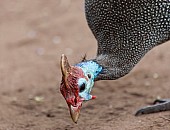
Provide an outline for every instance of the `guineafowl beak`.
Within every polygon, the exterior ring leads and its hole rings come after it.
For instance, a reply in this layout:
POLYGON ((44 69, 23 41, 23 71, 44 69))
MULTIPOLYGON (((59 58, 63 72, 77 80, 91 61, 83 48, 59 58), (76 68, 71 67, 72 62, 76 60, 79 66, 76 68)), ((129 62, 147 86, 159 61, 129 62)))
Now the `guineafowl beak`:
POLYGON ((71 105, 69 105, 70 114, 72 119, 74 123, 77 123, 80 113, 80 108, 79 107, 75 107, 71 105))

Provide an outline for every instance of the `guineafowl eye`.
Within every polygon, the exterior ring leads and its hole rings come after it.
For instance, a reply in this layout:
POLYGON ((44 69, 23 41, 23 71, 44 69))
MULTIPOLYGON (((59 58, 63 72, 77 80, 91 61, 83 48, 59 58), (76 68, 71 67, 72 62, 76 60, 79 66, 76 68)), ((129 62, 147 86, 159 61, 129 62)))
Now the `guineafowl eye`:
POLYGON ((91 74, 89 74, 87 75, 89 79, 91 78, 91 74))
POLYGON ((84 83, 80 86, 79 91, 82 92, 85 90, 85 83, 84 83))

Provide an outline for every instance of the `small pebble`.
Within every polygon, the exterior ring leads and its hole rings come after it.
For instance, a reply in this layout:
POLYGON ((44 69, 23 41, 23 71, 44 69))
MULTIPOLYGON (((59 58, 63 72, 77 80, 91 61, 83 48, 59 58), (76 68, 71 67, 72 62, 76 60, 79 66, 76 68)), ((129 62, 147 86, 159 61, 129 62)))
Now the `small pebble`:
POLYGON ((151 85, 150 82, 146 81, 145 84, 145 86, 150 86, 151 85))
POLYGON ((161 99, 161 96, 157 96, 156 98, 157 100, 161 99))
POLYGON ((140 120, 137 122, 141 123, 143 121, 140 120))
POLYGON ((58 106, 58 108, 63 108, 63 104, 59 103, 58 106))
POLYGON ((44 101, 44 97, 40 96, 36 96, 35 98, 34 96, 34 100, 37 102, 43 102, 44 101))
POLYGON ((18 98, 17 100, 17 97, 12 97, 11 100, 11 102, 17 102, 18 98))
POLYGON ((153 76, 154 79, 158 79, 159 77, 158 73, 154 73, 153 76))
POLYGON ((111 110, 113 107, 113 105, 110 104, 109 107, 111 110))

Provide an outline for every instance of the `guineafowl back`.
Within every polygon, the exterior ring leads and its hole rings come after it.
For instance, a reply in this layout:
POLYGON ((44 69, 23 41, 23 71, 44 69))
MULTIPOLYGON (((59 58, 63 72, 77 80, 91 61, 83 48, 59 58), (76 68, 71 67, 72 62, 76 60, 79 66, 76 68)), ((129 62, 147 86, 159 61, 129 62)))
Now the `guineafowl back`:
POLYGON ((96 39, 97 39, 98 47, 97 57, 93 60, 103 67, 102 71, 95 80, 116 79, 121 77, 127 74, 140 60, 146 53, 154 47, 167 41, 170 39, 170 0, 85 0, 85 9, 87 21, 90 28, 96 39))

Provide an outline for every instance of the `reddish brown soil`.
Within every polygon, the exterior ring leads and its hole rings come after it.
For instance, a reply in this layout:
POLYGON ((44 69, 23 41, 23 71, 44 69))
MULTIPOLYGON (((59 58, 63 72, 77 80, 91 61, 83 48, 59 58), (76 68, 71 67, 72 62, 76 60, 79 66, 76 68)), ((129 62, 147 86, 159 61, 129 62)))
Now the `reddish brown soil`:
POLYGON ((170 98, 170 51, 170 44, 167 43, 156 48, 149 52, 135 68, 130 74, 116 81, 100 81, 96 83, 92 93, 97 95, 98 99, 84 103, 78 124, 74 124, 71 119, 65 101, 59 91, 61 76, 59 63, 61 54, 65 53, 68 57, 71 64, 77 63, 86 52, 89 59, 95 56, 97 46, 94 38, 87 25, 84 14, 82 0, 34 0, 16 0, 14 1, 8 0, 1 1, 0 16, 0 130, 170 130, 170 112, 165 112, 137 117, 134 116, 135 111, 142 106, 149 105, 152 101, 158 97, 165 98, 170 98))

